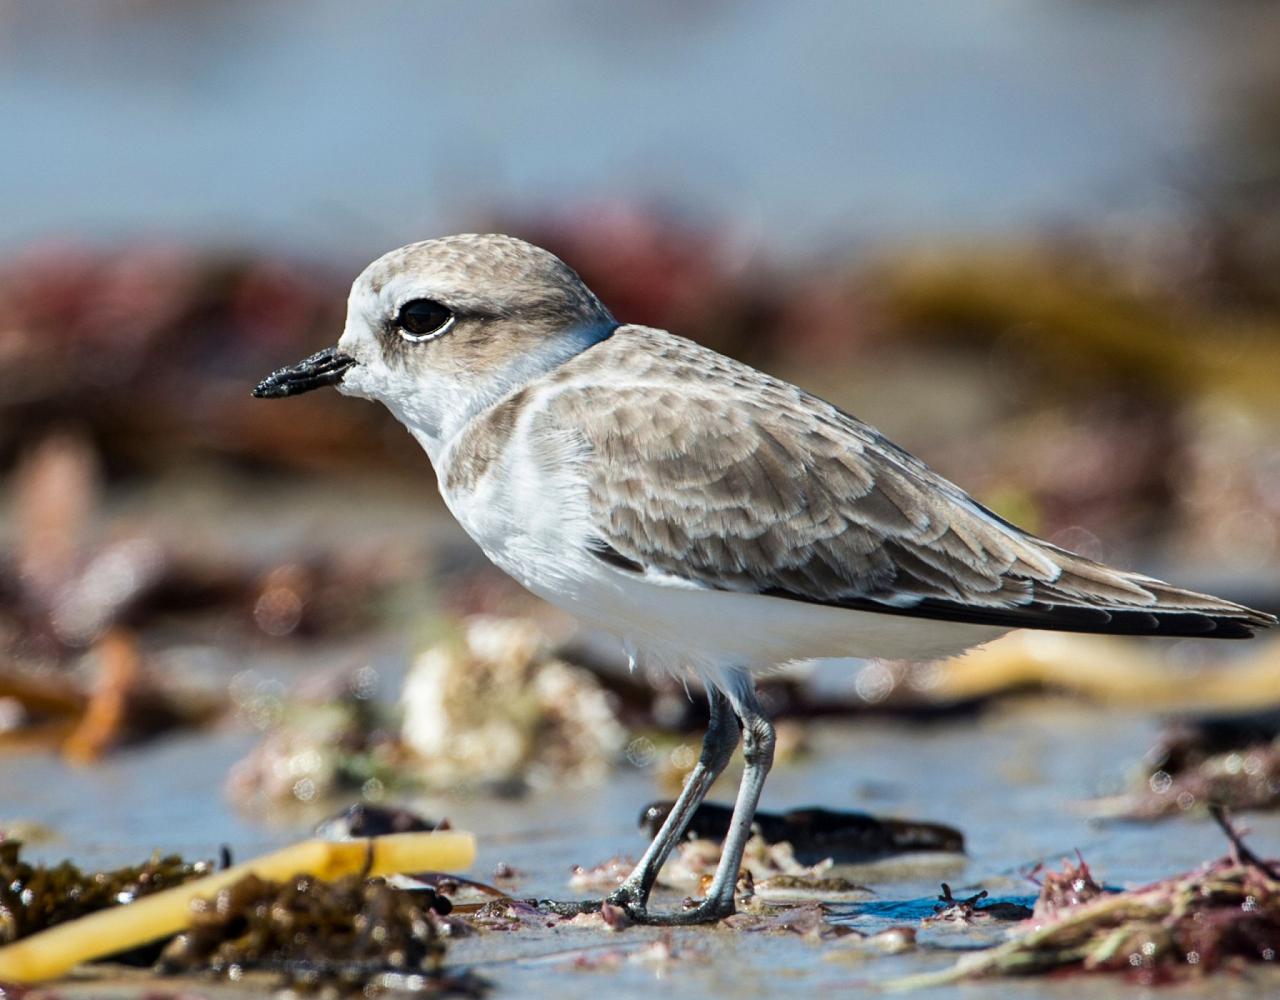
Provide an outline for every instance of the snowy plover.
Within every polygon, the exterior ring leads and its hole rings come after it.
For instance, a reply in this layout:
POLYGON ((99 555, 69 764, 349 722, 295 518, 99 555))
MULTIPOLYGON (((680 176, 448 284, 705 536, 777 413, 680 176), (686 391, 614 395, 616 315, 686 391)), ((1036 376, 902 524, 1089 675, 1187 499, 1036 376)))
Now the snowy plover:
POLYGON ((462 235, 409 245, 378 258, 355 280, 339 345, 270 375, 253 392, 260 397, 288 396, 326 385, 385 404, 429 453, 449 509, 494 563, 536 594, 619 636, 640 663, 701 679, 710 702, 710 724, 699 761, 672 811, 635 870, 609 899, 648 921, 692 923, 731 914, 742 852, 773 753, 774 733, 754 694, 753 676, 791 659, 849 656, 926 659, 952 655, 1017 627, 1142 635, 1247 637, 1275 617, 1073 555, 1010 525, 851 415, 793 386, 664 331, 619 323, 567 265, 541 248, 503 235, 462 235), (745 768, 722 858, 705 900, 691 910, 658 916, 645 911, 655 878, 691 815, 736 748, 741 729, 745 768))

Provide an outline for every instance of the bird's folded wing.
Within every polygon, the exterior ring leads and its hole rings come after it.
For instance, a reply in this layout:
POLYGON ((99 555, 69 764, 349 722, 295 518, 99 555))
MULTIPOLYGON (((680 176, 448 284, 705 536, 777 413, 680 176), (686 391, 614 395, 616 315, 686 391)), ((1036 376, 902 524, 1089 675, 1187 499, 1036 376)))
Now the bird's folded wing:
POLYGON ((857 419, 788 385, 714 355, 726 367, 719 380, 674 377, 600 391, 569 385, 551 400, 540 418, 581 435, 594 529, 593 554, 626 570, 721 590, 762 594, 832 606, 995 625, 1144 634, 1247 635, 1270 616, 1069 554, 1008 524, 857 419))

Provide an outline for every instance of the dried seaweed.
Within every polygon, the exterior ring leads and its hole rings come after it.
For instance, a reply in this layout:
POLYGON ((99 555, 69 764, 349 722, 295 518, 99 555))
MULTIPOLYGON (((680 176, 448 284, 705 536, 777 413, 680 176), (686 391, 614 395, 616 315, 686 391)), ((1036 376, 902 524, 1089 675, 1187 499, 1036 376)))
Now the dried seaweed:
POLYGON ((7 944, 55 925, 202 877, 213 869, 209 862, 190 863, 175 855, 155 857, 143 864, 99 872, 86 872, 67 860, 54 866, 34 865, 21 860, 21 841, 0 841, 0 944, 7 944))
POLYGON ((1105 893, 1105 889, 1094 879, 1089 867, 1082 856, 1077 851, 1077 864, 1065 859, 1060 872, 1046 871, 1040 865, 1031 872, 1029 877, 1040 884, 1040 890, 1032 912, 1028 915, 1037 920, 1053 919, 1062 911, 1089 901, 1105 893))
POLYGON ((336 691, 323 691, 319 697, 295 697, 264 706, 253 698, 243 705, 247 717, 267 730, 262 743, 234 767, 227 780, 228 793, 237 803, 250 808, 296 802, 321 802, 339 793, 357 791, 373 796, 390 792, 478 787, 505 792, 601 780, 620 754, 625 736, 608 693, 590 672, 573 667, 548 652, 546 635, 528 619, 477 616, 465 620, 460 637, 435 643, 422 654, 406 679, 399 712, 373 700, 359 670, 336 691), (494 689, 506 692, 501 700, 489 696, 494 689))
MULTIPOLYGON (((250 875, 219 891, 215 898, 194 900, 188 929, 168 943, 158 965, 166 973, 209 971, 237 980, 245 971, 261 970, 279 973, 284 983, 295 988, 358 991, 388 975, 421 977, 414 992, 456 991, 463 980, 443 978, 443 963, 446 947, 439 920, 453 908, 447 898, 429 889, 409 891, 389 885, 384 879, 349 876, 330 882, 304 876, 278 883, 250 875)), ((479 991, 480 981, 471 979, 472 992, 479 991)))
MULTIPOLYGON (((355 875, 363 879, 434 867, 467 867, 474 861, 475 845, 472 835, 454 831, 398 834, 358 841, 334 842, 315 840, 299 843, 245 863, 135 898, 130 885, 116 898, 130 905, 112 906, 58 924, 0 948, 0 980, 30 983, 63 977, 78 964, 113 957, 166 940, 187 927, 192 908, 252 875, 255 879, 290 882, 303 878, 335 881, 355 875)), ((59 882, 54 900, 82 895, 80 884, 59 882)))
MULTIPOLYGON (((369 557, 341 545, 278 562, 222 547, 211 553, 116 517, 107 508, 96 446, 86 435, 53 431, 25 451, 12 476, 14 552, 0 557, 0 669, 27 674, 73 664, 86 648, 118 665, 122 660, 109 647, 176 614, 214 612, 274 638, 328 634, 365 627, 372 623, 375 604, 389 585, 406 577, 406 561, 383 552, 369 557)), ((200 695, 164 690, 143 671, 127 671, 129 697, 108 713, 134 724, 122 728, 131 734, 154 708, 153 728, 199 720, 208 715, 200 695), (132 710, 138 695, 151 703, 132 710)), ((76 705, 58 704, 62 714, 76 714, 93 692, 76 691, 76 705)), ((78 758, 95 756, 98 748, 91 738, 75 749, 78 758)), ((66 727, 45 726, 46 733, 57 739, 66 727)))
POLYGON ((113 626, 94 642, 86 661, 89 676, 71 676, 50 670, 0 667, 0 697, 9 699, 14 711, 0 728, 0 743, 7 748, 57 747, 66 759, 76 763, 90 763, 119 748, 138 744, 175 729, 203 726, 220 716, 225 702, 219 694, 177 684, 149 668, 134 632, 113 626))
POLYGON ((418 755, 416 769, 428 787, 447 789, 476 785, 519 790, 527 787, 562 788, 572 784, 590 784, 603 779, 623 751, 626 737, 611 697, 592 673, 564 662, 549 649, 548 635, 534 621, 512 617, 476 616, 466 619, 457 640, 438 643, 421 654, 407 676, 401 700, 403 715, 400 739, 418 755), (489 696, 497 689, 505 692, 501 700, 489 696))
POLYGON ((1136 889, 1109 893, 1099 889, 1084 864, 1065 864, 1061 874, 1046 879, 1032 919, 1019 927, 1006 943, 965 957, 947 969, 895 981, 889 986, 900 989, 934 986, 966 979, 1073 971, 1081 973, 1124 973, 1146 984, 1172 981, 1189 974, 1211 971, 1238 962, 1276 962, 1280 955, 1280 883, 1273 866, 1237 849, 1232 854, 1192 871, 1136 889))
POLYGON ((1263 713, 1182 720, 1174 723, 1145 757, 1137 784, 1128 794, 1095 802, 1092 807, 1097 814, 1111 818, 1150 820, 1225 807, 1234 812, 1280 808, 1280 714, 1272 710, 1263 713))
POLYGON ((285 698, 252 692, 237 698, 243 718, 266 732, 261 743, 231 768, 225 783, 229 797, 248 812, 293 803, 322 803, 337 795, 355 792, 391 793, 416 784, 415 759, 396 736, 396 721, 387 706, 373 698, 372 684, 366 682, 365 671, 357 669, 305 693, 285 698))

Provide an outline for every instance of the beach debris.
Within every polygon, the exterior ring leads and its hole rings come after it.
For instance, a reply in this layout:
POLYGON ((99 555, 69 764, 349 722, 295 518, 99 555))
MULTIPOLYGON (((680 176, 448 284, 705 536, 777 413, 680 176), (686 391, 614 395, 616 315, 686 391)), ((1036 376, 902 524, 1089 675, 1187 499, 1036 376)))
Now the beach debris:
POLYGON ((22 858, 23 843, 15 839, 0 840, 0 944, 6 945, 59 924, 204 877, 214 870, 210 862, 187 862, 175 855, 155 856, 143 864, 98 872, 86 872, 67 860, 53 866, 29 863, 22 858))
MULTIPOLYGON (((315 833, 320 838, 343 840, 382 836, 401 833, 447 831, 453 828, 447 818, 438 821, 427 819, 407 808, 362 802, 352 805, 337 815, 317 825, 315 833)), ((483 882, 463 877, 452 871, 433 870, 398 874, 392 883, 403 888, 425 887, 458 903, 482 903, 492 899, 507 899, 509 894, 504 890, 483 882)), ((494 877, 513 881, 518 875, 507 864, 499 863, 494 877)))
POLYGON ((833 903, 864 900, 876 896, 875 892, 866 886, 851 879, 827 871, 820 874, 783 874, 773 875, 753 883, 753 894, 761 900, 776 902, 781 901, 816 900, 833 903))
POLYGON ((986 889, 964 898, 956 899, 949 884, 944 882, 933 914, 922 919, 922 926, 934 926, 948 924, 967 926, 998 921, 1015 921, 1024 920, 1033 916, 1033 911, 1025 906, 1015 902, 996 900, 985 902, 990 896, 986 889))
POLYGON ((50 607, 73 579, 81 565, 83 541, 89 518, 101 501, 101 477, 97 455, 83 435, 66 431, 52 431, 24 450, 13 476, 13 515, 17 528, 14 574, 30 607, 50 607))
POLYGON ((609 858, 593 866, 587 867, 575 864, 572 869, 568 883, 570 888, 576 892, 594 892, 606 894, 619 886, 636 866, 637 860, 629 856, 618 855, 609 858))
POLYGON ((618 720, 613 700, 594 675, 550 655, 543 632, 532 621, 478 615, 464 621, 460 637, 431 646, 418 657, 406 680, 401 700, 403 719, 400 731, 403 742, 418 755, 422 781, 430 788, 454 789, 461 785, 508 787, 558 787, 599 781, 613 768, 625 745, 626 732, 618 720), (501 699, 492 697, 492 691, 503 691, 501 699))
POLYGON ((1206 811, 1218 805, 1234 812, 1280 808, 1280 710, 1270 710, 1227 716, 1211 716, 1176 721, 1146 755, 1134 786, 1128 793, 1086 804, 1092 815, 1115 819, 1150 820, 1206 811))
POLYGON ((395 833, 426 832, 451 829, 448 819, 437 821, 428 819, 407 808, 366 802, 359 802, 351 805, 335 816, 319 824, 316 829, 316 835, 330 839, 347 839, 380 836, 395 833))
POLYGON ((936 664, 921 667, 925 681, 917 685, 918 693, 937 702, 964 702, 1018 692, 1050 690, 1071 693, 1100 703, 1140 707, 1144 710, 1170 710, 1189 707, 1225 712, 1255 710, 1257 706, 1274 704, 1280 691, 1280 643, 1262 641, 1244 656, 1232 657, 1229 662, 1209 662, 1175 671, 1171 670, 1167 658, 1130 640, 1112 637, 1018 630, 950 661, 940 670, 936 664))
POLYGON ((539 928, 554 927, 567 922, 564 916, 546 913, 533 902, 503 895, 481 904, 467 916, 467 923, 474 928, 483 931, 517 931, 528 928, 539 928))
POLYGON ((84 658, 83 670, 73 674, 47 667, 41 669, 16 666, 0 670, 0 704, 9 709, 0 715, 0 747, 57 747, 68 761, 88 764, 121 747, 136 745, 172 730, 206 725, 222 714, 225 700, 216 692, 181 686, 159 678, 143 659, 134 632, 115 626, 96 639, 84 658))
MULTIPOLYGON (((257 859, 138 896, 125 893, 116 899, 116 905, 53 925, 0 948, 0 982, 32 983, 60 977, 78 964, 125 952, 181 932, 189 923, 193 910, 199 914, 219 892, 252 876, 262 881, 286 883, 304 876, 327 883, 355 874, 363 879, 431 869, 465 869, 474 861, 475 843, 471 834, 451 831, 401 834, 348 842, 307 841, 257 859)), ((176 862, 161 870, 170 871, 176 862)))
POLYGON ((574 971, 595 972, 613 972, 629 965, 646 967, 659 975, 682 963, 706 957, 704 951, 696 942, 685 939, 677 944, 674 936, 668 933, 649 941, 641 941, 628 945, 595 946, 576 949, 550 956, 551 960, 574 971))
POLYGON ((1029 879, 1039 884, 1040 889, 1032 911, 1028 916, 1037 921, 1053 920, 1062 911, 1092 900, 1104 894, 1106 890, 1093 877, 1091 870, 1081 854, 1077 851, 1076 861, 1063 860, 1061 870, 1057 872, 1045 869, 1039 865, 1028 874, 1029 879))
POLYGON ((900 925, 896 925, 867 935, 862 939, 866 950, 886 955, 900 954, 912 951, 917 947, 917 934, 914 928, 900 925))
POLYGON ((227 796, 248 813, 284 804, 319 806, 342 794, 360 793, 374 798, 413 787, 417 759, 399 740, 393 713, 374 698, 377 675, 371 668, 364 667, 312 680, 292 696, 284 696, 276 685, 245 676, 231 690, 241 716, 251 725, 264 731, 262 741, 229 770, 225 785, 227 796))
POLYGON ((895 323, 963 341, 992 341, 1002 338, 1041 358, 1037 371, 1047 391, 1081 379, 1144 390, 1154 399, 1216 393, 1257 400, 1266 392, 1250 361, 1234 355, 1222 356, 1220 344, 1242 334, 1221 326, 1206 337, 1207 316, 1195 316, 1166 287, 1161 295, 1136 295, 1104 261, 1102 247, 1081 240, 1031 246, 1016 240, 1003 246, 994 243, 977 255, 971 244, 906 255, 882 266, 881 279, 885 305, 895 323))
POLYGON ((830 922, 828 909, 817 901, 779 907, 751 907, 725 918, 724 924, 736 930, 749 933, 771 932, 792 934, 815 942, 832 940, 857 935, 861 933, 849 926, 830 922))
MULTIPOLYGON (((960 831, 942 824, 879 818, 863 812, 831 810, 819 807, 807 807, 780 813, 757 811, 753 823, 761 839, 768 845, 788 843, 796 861, 802 864, 815 864, 828 859, 836 863, 859 862, 910 851, 964 852, 964 838, 960 831)), ((688 826, 688 834, 694 838, 722 841, 727 833, 733 809, 724 805, 703 802, 695 812, 688 826)), ((650 803, 642 810, 640 826, 650 836, 654 836, 674 805, 669 800, 650 803)))
POLYGON ((314 990, 329 986, 345 992, 362 990, 388 974, 423 976, 422 991, 431 992, 442 975, 447 933, 441 931, 438 920, 451 912, 451 901, 429 889, 410 891, 392 886, 385 879, 351 875, 328 881, 304 875, 281 881, 268 880, 249 873, 210 897, 193 899, 186 929, 171 940, 159 957, 158 969, 165 974, 208 971, 234 979, 256 969, 280 974, 282 986, 314 990))
POLYGON ((854 933, 846 936, 839 947, 828 950, 824 955, 825 960, 839 962, 863 962, 876 957, 902 954, 914 951, 918 946, 916 928, 904 925, 894 925, 875 932, 865 932, 854 928, 854 933))
POLYGON ((253 420, 252 404, 240 388, 269 358, 286 349, 319 346, 341 322, 344 277, 276 257, 200 253, 172 244, 128 244, 105 248, 62 242, 9 255, 0 268, 0 347, 4 360, 0 391, 0 448, 33 439, 72 416, 89 427, 111 466, 133 469, 170 465, 190 453, 249 456, 302 466, 322 461, 370 464, 369 436, 346 433, 348 428, 370 426, 367 416, 333 417, 340 407, 312 401, 303 420, 282 422, 253 420), (178 356, 202 358, 201 366, 174 362, 178 356))
POLYGON ((37 747, 44 748, 60 746, 84 714, 88 701, 88 695, 79 679, 56 669, 9 666, 0 670, 0 746, 7 748, 37 747))
POLYGON ((1242 963, 1280 961, 1280 862, 1262 860, 1245 847, 1227 821, 1222 820, 1233 848, 1229 855, 1190 871, 1135 889, 1111 892, 1099 889, 1084 863, 1065 862, 1062 872, 1045 879, 1032 918, 1012 928, 1008 940, 994 947, 966 955, 946 970, 898 979, 886 985, 893 989, 925 988, 969 979, 1061 972, 1118 973, 1150 986, 1242 963))
MULTIPOLYGON (((769 843, 757 833, 748 842, 743 856, 741 880, 749 878, 746 890, 754 895, 756 885, 788 886, 788 892, 775 895, 817 895, 817 887, 825 883, 843 895, 862 891, 861 899, 872 894, 864 888, 841 881, 837 884, 830 883, 833 863, 829 857, 810 865, 802 864, 796 858, 789 842, 769 843), (799 893, 800 885, 810 886, 810 892, 799 893), (790 881, 772 881, 786 876, 790 881)), ((700 893, 710 881, 720 860, 722 841, 705 838, 694 838, 680 843, 663 869, 657 884, 700 893)))
MULTIPOLYGON (((504 900, 512 898, 507 891, 489 883, 462 877, 451 871, 425 871, 397 876, 394 881, 398 886, 405 888, 426 887, 452 900, 458 913, 465 914, 493 900, 504 900)), ((462 933, 469 933, 471 928, 462 928, 462 933)))
POLYGON ((348 545, 267 562, 251 554, 195 550, 191 544, 172 539, 164 541, 105 511, 99 456, 87 435, 54 429, 22 452, 11 483, 14 553, 0 559, 0 662, 13 663, 13 669, 71 668, 82 655, 115 631, 138 632, 181 613, 219 612, 246 630, 276 638, 337 633, 369 625, 375 601, 388 587, 415 571, 394 553, 357 551, 348 545))
POLYGON ((170 730, 207 724, 222 713, 222 699, 207 692, 176 691, 158 681, 146 670, 134 633, 115 627, 96 642, 93 651, 96 673, 84 711, 62 745, 63 757, 78 763, 91 763, 117 748, 137 743, 170 730))
POLYGON ((387 794, 482 788, 504 792, 593 782, 603 777, 622 753, 625 731, 614 714, 611 698, 592 674, 548 655, 538 626, 522 619, 483 617, 465 620, 460 637, 442 640, 422 654, 407 678, 398 708, 374 699, 375 675, 366 666, 289 698, 247 689, 237 694, 244 716, 265 733, 261 743, 231 769, 226 786, 230 797, 247 810, 283 802, 322 803, 353 791, 373 801, 387 794))
POLYGON ((617 933, 625 930, 632 925, 632 918, 624 908, 604 900, 599 907, 583 911, 565 918, 564 926, 582 929, 592 929, 612 933, 617 933))
MULTIPOLYGON (((962 855, 965 840, 958 830, 942 824, 878 818, 859 812, 845 812, 813 807, 783 813, 757 812, 754 823, 754 833, 745 850, 742 870, 743 892, 770 901, 799 900, 849 901, 869 898, 875 893, 845 874, 844 867, 911 853, 947 855, 962 855)), ((728 829, 732 808, 715 803, 702 803, 694 813, 686 834, 660 873, 657 885, 670 889, 700 891, 713 874, 720 859, 722 841, 728 829)), ((635 865, 633 859, 617 855, 593 867, 575 866, 568 885, 575 891, 608 892, 620 885, 635 865)), ((650 837, 657 831, 673 806, 670 801, 658 801, 643 808, 639 826, 650 837)))

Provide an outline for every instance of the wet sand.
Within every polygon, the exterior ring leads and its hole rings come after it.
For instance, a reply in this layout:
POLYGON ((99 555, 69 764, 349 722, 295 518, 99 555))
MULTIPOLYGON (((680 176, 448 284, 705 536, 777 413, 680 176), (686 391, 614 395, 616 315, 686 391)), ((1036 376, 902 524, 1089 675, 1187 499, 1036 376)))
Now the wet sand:
MULTIPOLYGON (((987 888, 992 897, 1031 900, 1037 888, 1022 875, 1039 861, 1053 867, 1078 848, 1103 884, 1134 887, 1226 853, 1222 834, 1210 820, 1180 820, 1152 826, 1093 823, 1072 808, 1077 801, 1115 786, 1157 733, 1153 719, 1039 700, 995 711, 983 718, 914 727, 890 722, 826 723, 815 727, 813 754, 774 773, 763 804, 775 809, 814 804, 952 823, 968 837, 968 858, 952 870, 905 871, 900 879, 872 881, 876 899, 835 907, 832 919, 865 931, 910 924, 931 913, 941 876, 960 894, 987 888)), ((856 955, 849 938, 815 942, 790 934, 698 928, 669 931, 634 927, 619 933, 570 926, 489 933, 451 943, 449 965, 469 967, 495 982, 499 995, 518 992, 566 997, 637 994, 657 988, 670 997, 815 995, 816 991, 851 988, 949 964, 956 951, 996 940, 1000 929, 990 925, 976 928, 921 930, 919 950, 896 956, 856 955)), ((0 796, 10 817, 48 825, 57 838, 33 848, 33 855, 106 865, 137 860, 154 849, 212 857, 225 842, 242 858, 306 835, 310 818, 284 815, 254 819, 237 815, 220 793, 225 769, 252 745, 253 734, 229 727, 122 754, 93 769, 72 769, 48 756, 10 757, 0 765, 0 796)), ((413 804, 478 834, 481 852, 472 876, 487 880, 500 861, 520 871, 513 895, 566 897, 569 870, 620 853, 639 854, 644 842, 631 820, 656 791, 652 773, 627 766, 608 785, 587 793, 531 795, 520 799, 427 799, 413 804)), ((1226 975, 1175 988, 1169 995, 1256 996, 1264 981, 1280 988, 1280 969, 1242 979, 1226 975)), ((130 972, 67 987, 68 996, 142 995, 156 985, 130 972)), ((1082 988, 1076 983, 1035 979, 982 984, 983 995, 1048 995, 1082 988)), ((1250 840, 1262 854, 1275 854, 1280 840, 1280 816, 1247 816, 1250 840)), ((1093 996, 1129 995, 1133 984, 1098 976, 1087 987, 1093 996)), ((265 988, 257 982, 199 990, 232 996, 265 988)), ((972 994, 969 987, 934 990, 933 995, 972 994)))

